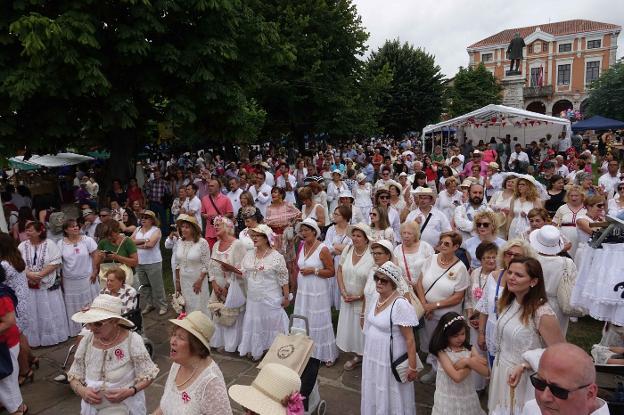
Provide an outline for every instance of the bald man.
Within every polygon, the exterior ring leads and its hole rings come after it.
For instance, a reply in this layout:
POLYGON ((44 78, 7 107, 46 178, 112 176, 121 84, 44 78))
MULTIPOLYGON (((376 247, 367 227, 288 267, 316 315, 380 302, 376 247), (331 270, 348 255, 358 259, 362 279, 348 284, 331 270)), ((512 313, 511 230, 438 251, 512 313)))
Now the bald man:
POLYGON ((523 415, 609 415, 609 410, 605 401, 597 397, 596 373, 593 361, 587 353, 577 346, 567 343, 559 343, 547 348, 540 359, 538 372, 530 377, 535 390, 535 400, 528 401, 524 408, 523 415))

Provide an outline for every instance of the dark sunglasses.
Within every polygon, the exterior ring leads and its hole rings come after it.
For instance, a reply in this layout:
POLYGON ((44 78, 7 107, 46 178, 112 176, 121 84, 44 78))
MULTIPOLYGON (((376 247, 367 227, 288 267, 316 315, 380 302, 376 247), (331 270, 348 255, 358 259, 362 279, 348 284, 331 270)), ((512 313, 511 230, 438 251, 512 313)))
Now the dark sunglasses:
POLYGON ((533 386, 536 390, 543 391, 548 387, 553 396, 559 399, 563 400, 567 400, 570 393, 587 387, 591 385, 591 384, 584 385, 574 389, 570 390, 565 389, 554 384, 549 383, 537 377, 537 373, 530 376, 530 380, 533 386))
POLYGON ((100 214, 99 217, 104 217, 111 216, 109 214, 100 214))
POLYGON ((380 198, 379 199, 388 199, 391 197, 387 195, 382 195, 378 197, 380 198))
POLYGON ((482 223, 484 222, 479 222, 481 223, 476 223, 477 228, 487 228, 491 225, 490 224, 489 222, 482 223))
POLYGON ((373 278, 375 283, 380 282, 384 285, 390 282, 388 281, 390 280, 383 278, 381 278, 375 275, 373 278))
POLYGON ((595 206, 601 209, 602 209, 606 206, 605 205, 604 203, 598 203, 600 204, 596 204, 595 206))
POLYGON ((377 213, 372 212, 371 211, 370 216, 377 216, 377 213))
POLYGON ((616 190, 620 191, 624 190, 624 187, 618 187, 618 189, 616 190))

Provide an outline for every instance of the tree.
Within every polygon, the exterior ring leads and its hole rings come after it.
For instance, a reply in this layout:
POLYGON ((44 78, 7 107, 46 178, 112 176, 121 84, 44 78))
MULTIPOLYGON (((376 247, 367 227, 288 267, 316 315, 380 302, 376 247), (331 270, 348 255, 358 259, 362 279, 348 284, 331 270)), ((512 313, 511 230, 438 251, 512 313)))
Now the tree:
POLYGON ((596 81, 592 83, 588 99, 587 110, 588 115, 600 115, 606 117, 620 120, 624 120, 624 59, 620 59, 617 63, 602 74, 596 81))
POLYGON ((379 123, 385 132, 395 135, 399 135, 408 131, 419 130, 431 122, 437 121, 442 110, 444 93, 443 78, 439 66, 435 64, 434 56, 419 48, 415 48, 407 43, 401 45, 398 39, 391 41, 386 41, 384 45, 371 54, 367 62, 367 71, 371 74, 376 75, 382 73, 384 68, 390 71, 392 78, 384 92, 379 96, 377 103, 381 111, 379 123))
POLYGON ((449 100, 449 111, 451 116, 454 117, 467 113, 490 104, 500 104, 502 97, 502 87, 492 73, 488 71, 481 62, 478 66, 469 68, 460 67, 447 92, 449 100))
POLYGON ((276 25, 255 11, 261 1, 219 0, 139 0, 59 2, 40 0, 10 2, 0 15, 0 75, 0 141, 13 143, 13 148, 28 144, 35 150, 55 150, 71 145, 103 144, 111 150, 112 171, 127 177, 130 158, 139 145, 157 134, 157 125, 164 123, 170 125, 175 135, 196 143, 209 139, 239 138, 258 131, 265 114, 249 96, 267 66, 287 60, 276 25))

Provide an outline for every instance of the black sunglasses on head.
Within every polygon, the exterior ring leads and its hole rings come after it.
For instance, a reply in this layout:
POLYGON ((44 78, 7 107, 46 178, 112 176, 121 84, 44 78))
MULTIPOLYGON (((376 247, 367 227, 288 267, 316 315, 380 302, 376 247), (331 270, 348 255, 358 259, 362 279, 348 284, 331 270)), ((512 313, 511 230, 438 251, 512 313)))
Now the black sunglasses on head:
POLYGON ((559 399, 564 400, 568 400, 569 394, 576 391, 587 387, 591 385, 591 384, 584 385, 574 389, 570 390, 565 389, 554 384, 549 383, 537 377, 537 373, 535 373, 530 376, 530 380, 533 386, 536 390, 543 391, 548 387, 553 396, 559 399))

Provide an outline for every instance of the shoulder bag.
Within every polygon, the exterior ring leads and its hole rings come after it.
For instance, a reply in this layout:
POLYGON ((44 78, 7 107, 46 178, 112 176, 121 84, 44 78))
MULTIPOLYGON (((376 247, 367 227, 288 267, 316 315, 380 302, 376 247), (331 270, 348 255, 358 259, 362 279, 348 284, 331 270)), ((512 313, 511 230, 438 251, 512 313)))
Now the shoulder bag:
POLYGON ((566 258, 564 258, 563 271, 563 275, 557 288, 557 299, 558 305, 564 315, 572 317, 581 317, 586 314, 583 310, 572 306, 571 303, 572 292, 576 282, 576 274, 571 272, 570 267, 566 258))
MULTIPOLYGON (((400 356, 395 360, 393 353, 393 327, 392 314, 393 308, 396 302, 400 297, 395 299, 391 307, 390 312, 390 355, 391 369, 394 376, 397 382, 402 383, 406 383, 409 369, 409 365, 408 356, 407 352, 400 356)), ((421 371, 424 367, 417 354, 416 355, 417 364, 416 366, 417 372, 421 371)))
MULTIPOLYGON (((414 291, 412 285, 408 284, 410 298, 409 300, 419 320, 424 316, 425 312, 421 302, 420 301, 414 291)), ((405 254, 403 244, 402 247, 402 251, 404 263, 408 280, 411 283, 412 279, 408 264, 406 260, 406 256, 405 254)))
MULTIPOLYGON (((119 268, 123 270, 126 275, 126 284, 131 285, 132 287, 134 273, 132 269, 128 265, 121 263, 117 263, 113 261, 109 263, 101 263, 99 267, 99 276, 101 285, 104 286, 106 285, 106 274, 110 269, 115 268, 119 268)), ((129 237, 124 237, 124 238, 119 245, 115 253, 117 255, 122 246, 129 237)))
POLYGON ((425 221, 421 227, 420 230, 421 235, 425 230, 429 222, 432 215, 432 213, 430 212, 427 217, 425 221))

